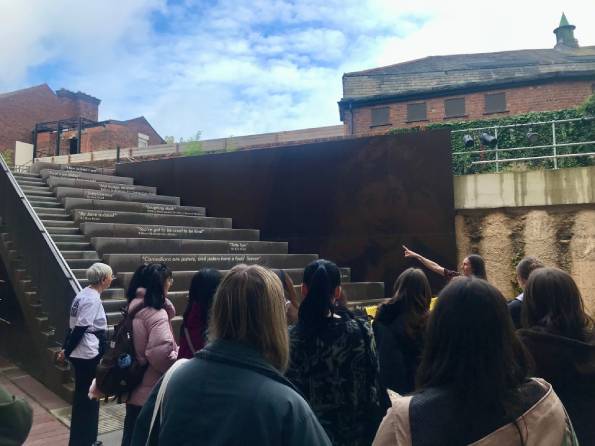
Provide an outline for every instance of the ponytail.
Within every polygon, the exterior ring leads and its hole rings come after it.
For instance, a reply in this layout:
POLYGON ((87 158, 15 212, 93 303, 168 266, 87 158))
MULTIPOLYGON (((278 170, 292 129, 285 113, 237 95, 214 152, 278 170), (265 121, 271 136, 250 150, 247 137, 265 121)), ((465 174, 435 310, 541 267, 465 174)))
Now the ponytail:
POLYGON ((310 334, 314 334, 318 329, 322 327, 327 320, 329 312, 333 314, 334 310, 333 301, 333 295, 334 291, 340 284, 340 274, 339 270, 335 264, 326 260, 320 259, 309 264, 304 271, 303 282, 308 288, 307 293, 299 309, 298 318, 298 323, 304 330, 310 334))

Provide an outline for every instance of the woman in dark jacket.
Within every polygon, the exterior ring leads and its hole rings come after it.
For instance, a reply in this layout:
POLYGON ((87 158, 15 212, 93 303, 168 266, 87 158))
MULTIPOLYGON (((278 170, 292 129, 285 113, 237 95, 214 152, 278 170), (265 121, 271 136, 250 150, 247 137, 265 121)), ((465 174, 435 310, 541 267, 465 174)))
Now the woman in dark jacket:
POLYGON ((535 364, 535 376, 542 377, 552 384, 567 410, 574 425, 580 444, 595 445, 595 425, 593 415, 595 411, 595 336, 593 320, 585 313, 583 301, 579 289, 570 275, 563 271, 555 268, 541 268, 532 272, 525 287, 522 314, 522 321, 524 328, 518 331, 521 339, 533 357, 535 364))
POLYGON ((345 312, 337 312, 334 303, 341 293, 339 268, 333 263, 325 260, 318 260, 305 267, 301 292, 305 297, 299 308, 298 323, 290 328, 291 358, 286 376, 298 387, 314 411, 335 446, 351 445, 356 446, 369 445, 382 417, 380 388, 378 380, 378 364, 373 333, 369 323, 350 316, 345 312))
POLYGON ((218 270, 206 268, 197 272, 192 279, 189 291, 189 300, 183 316, 183 322, 180 328, 179 339, 180 348, 179 349, 178 358, 185 358, 190 359, 194 354, 205 346, 207 337, 208 317, 216 290, 222 278, 222 274, 218 270))
POLYGON ((394 284, 394 296, 386 303, 380 306, 373 325, 380 366, 380 379, 382 385, 400 394, 411 393, 415 387, 415 375, 420 362, 423 348, 426 322, 429 315, 429 307, 431 299, 431 290, 426 276, 420 269, 409 268, 400 275, 394 284))
MULTIPOLYGON (((287 365, 289 353, 288 336, 285 315, 285 302, 280 281, 273 273, 260 266, 237 265, 225 276, 215 295, 209 326, 209 344, 191 359, 181 365, 172 373, 165 390, 160 413, 153 428, 150 444, 169 445, 183 445, 200 444, 209 445, 314 446, 331 446, 330 441, 309 406, 292 385, 282 374, 287 365)), ((161 384, 158 383, 142 410, 134 430, 133 446, 145 446, 149 432, 156 400, 161 384)))

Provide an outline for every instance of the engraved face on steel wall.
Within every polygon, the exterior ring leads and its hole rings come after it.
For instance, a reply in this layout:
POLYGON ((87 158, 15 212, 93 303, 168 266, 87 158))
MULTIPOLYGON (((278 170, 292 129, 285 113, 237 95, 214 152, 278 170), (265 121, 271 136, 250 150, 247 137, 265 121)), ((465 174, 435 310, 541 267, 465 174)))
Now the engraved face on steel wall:
MULTIPOLYGON (((375 136, 220 154, 152 161, 117 165, 118 174, 136 177, 136 184, 157 186, 160 194, 180 196, 184 205, 206 206, 208 216, 231 217, 235 228, 261 229, 261 240, 288 241, 290 253, 316 253, 352 270, 352 280, 385 281, 388 294, 398 274, 414 263, 404 259, 401 244, 407 244, 448 267, 456 268, 456 256, 450 138, 447 130, 401 135, 375 136)), ((429 274, 435 289, 441 285, 440 279, 429 274)))

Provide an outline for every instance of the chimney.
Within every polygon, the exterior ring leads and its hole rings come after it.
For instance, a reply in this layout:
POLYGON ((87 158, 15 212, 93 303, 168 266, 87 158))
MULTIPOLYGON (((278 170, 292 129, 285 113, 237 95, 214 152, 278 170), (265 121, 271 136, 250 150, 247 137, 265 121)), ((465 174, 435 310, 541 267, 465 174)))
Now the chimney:
POLYGON ((564 13, 562 15, 560 22, 559 27, 553 31, 556 36, 557 43, 554 48, 556 49, 575 48, 579 47, 577 39, 574 36, 574 29, 577 28, 573 25, 570 25, 564 13))

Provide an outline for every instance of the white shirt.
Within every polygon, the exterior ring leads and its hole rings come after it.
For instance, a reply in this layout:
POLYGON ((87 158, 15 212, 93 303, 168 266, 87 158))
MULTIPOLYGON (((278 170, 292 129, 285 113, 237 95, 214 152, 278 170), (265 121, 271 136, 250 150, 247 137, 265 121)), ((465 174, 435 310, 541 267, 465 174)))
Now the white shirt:
POLYGON ((70 356, 75 358, 86 359, 91 359, 95 357, 99 354, 99 339, 92 333, 103 330, 107 330, 107 321, 105 312, 98 292, 90 287, 86 287, 78 293, 72 303, 70 314, 69 326, 71 330, 76 326, 88 326, 87 330, 84 334, 81 340, 70 356))

